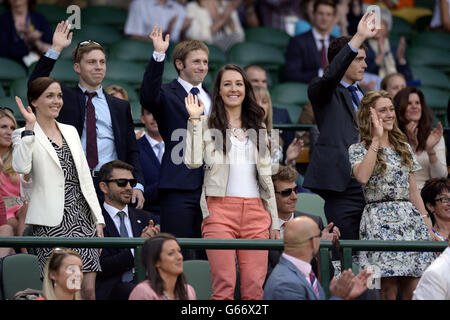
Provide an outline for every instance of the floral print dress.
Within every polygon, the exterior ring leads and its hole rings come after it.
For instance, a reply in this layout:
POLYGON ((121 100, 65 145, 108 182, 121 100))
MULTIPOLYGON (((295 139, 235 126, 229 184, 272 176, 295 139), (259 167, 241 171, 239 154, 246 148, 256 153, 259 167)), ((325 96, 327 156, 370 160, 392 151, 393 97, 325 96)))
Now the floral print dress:
MULTIPOLYGON (((407 147, 413 156, 413 168, 411 169, 401 164, 401 156, 393 148, 378 148, 383 153, 386 164, 386 171, 384 175, 377 173, 376 167, 367 183, 362 186, 366 202, 360 225, 360 240, 398 240, 411 241, 415 240, 430 241, 431 239, 428 229, 420 213, 409 200, 409 178, 411 173, 421 168, 410 146, 407 147)), ((379 271, 381 277, 405 276, 420 277, 425 269, 434 259, 434 254, 430 252, 414 252, 360 251, 359 256, 360 267, 379 271)), ((349 156, 352 168, 362 161, 367 151, 362 143, 350 145, 349 156)))

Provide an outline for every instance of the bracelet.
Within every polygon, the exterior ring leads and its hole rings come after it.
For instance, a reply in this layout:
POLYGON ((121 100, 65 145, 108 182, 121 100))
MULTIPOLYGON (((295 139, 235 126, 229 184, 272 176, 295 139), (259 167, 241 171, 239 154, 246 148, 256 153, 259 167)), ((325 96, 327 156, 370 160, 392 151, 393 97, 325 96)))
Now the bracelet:
POLYGON ((376 153, 378 153, 378 149, 372 146, 369 147, 369 148, 376 153))
POLYGON ((33 130, 24 130, 23 132, 22 130, 21 137, 22 139, 24 136, 28 136, 33 135, 34 137, 35 133, 33 130))
POLYGON ((190 116, 188 120, 200 120, 200 117, 195 117, 197 118, 191 117, 190 116))

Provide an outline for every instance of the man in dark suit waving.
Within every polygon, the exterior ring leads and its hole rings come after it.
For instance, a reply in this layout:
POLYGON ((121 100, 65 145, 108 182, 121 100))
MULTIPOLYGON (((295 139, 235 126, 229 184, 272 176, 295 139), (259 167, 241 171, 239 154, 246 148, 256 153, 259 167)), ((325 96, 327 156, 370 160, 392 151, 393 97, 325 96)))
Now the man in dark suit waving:
MULTIPOLYGON (((137 202, 136 208, 142 208, 144 203, 143 188, 144 181, 139 160, 139 156, 129 102, 114 97, 103 91, 102 84, 106 71, 106 61, 104 49, 99 43, 90 40, 79 43, 73 53, 74 69, 78 76, 79 81, 76 87, 62 86, 63 98, 64 105, 57 120, 63 123, 73 125, 78 131, 92 174, 97 191, 101 199, 101 193, 98 189, 98 171, 104 163, 114 160, 119 159, 130 164, 134 167, 134 173, 139 183, 133 190, 132 203, 137 202)), ((39 77, 48 77, 52 70, 62 50, 68 47, 72 41, 72 34, 70 30, 70 25, 66 22, 61 22, 57 26, 53 36, 53 42, 51 48, 40 59, 29 78, 29 83, 39 77)))
MULTIPOLYGON (((104 237, 141 237, 146 238, 154 236, 159 233, 159 226, 155 226, 150 213, 145 211, 133 208, 128 206, 131 199, 133 187, 136 181, 133 176, 133 167, 125 162, 118 160, 114 160, 102 166, 99 173, 100 184, 100 188, 104 195, 105 201, 102 206, 102 212, 105 222, 104 237)), ((96 282, 96 298, 99 300, 127 300, 129 295, 135 286, 134 279, 134 249, 104 248, 101 253, 100 260, 102 271, 97 275, 96 282)))
POLYGON ((361 186, 351 175, 351 170, 348 153, 349 146, 359 140, 358 126, 356 120, 356 111, 363 96, 361 89, 355 83, 363 79, 364 71, 367 66, 365 62, 365 52, 363 42, 377 33, 374 24, 375 14, 364 15, 358 25, 358 31, 352 38, 344 37, 333 40, 328 51, 328 58, 330 63, 322 77, 313 79, 308 88, 308 96, 312 104, 315 117, 320 133, 309 164, 303 185, 318 194, 325 199, 325 213, 328 221, 332 221, 339 227, 341 234, 341 239, 359 239, 359 225, 365 202, 361 186))
MULTIPOLYGON (((163 38, 162 28, 156 25, 150 35, 155 50, 149 62, 143 78, 140 92, 141 104, 151 112, 157 121, 159 130, 165 144, 165 151, 162 159, 159 183, 161 231, 171 233, 177 237, 201 238, 201 231, 202 215, 200 207, 200 198, 203 179, 203 168, 189 170, 183 162, 186 131, 189 115, 185 108, 184 99, 190 92, 198 96, 205 106, 205 114, 209 114, 211 109, 211 100, 210 96, 201 83, 208 72, 208 61, 209 49, 203 42, 195 40, 183 41, 176 46, 172 54, 173 62, 178 73, 178 78, 167 84, 162 84, 165 55, 169 45, 169 35, 163 38)), ((187 260, 193 257, 185 256, 187 260)))

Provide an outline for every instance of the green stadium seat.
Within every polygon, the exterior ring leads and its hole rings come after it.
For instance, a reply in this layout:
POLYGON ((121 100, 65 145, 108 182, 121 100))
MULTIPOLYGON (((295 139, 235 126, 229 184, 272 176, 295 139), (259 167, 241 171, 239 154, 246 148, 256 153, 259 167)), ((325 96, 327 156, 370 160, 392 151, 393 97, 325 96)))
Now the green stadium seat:
POLYGON ((64 59, 58 59, 58 60, 55 64, 53 69, 50 75, 50 77, 54 78, 59 81, 60 81, 69 85, 73 85, 77 83, 78 81, 78 76, 75 72, 73 68, 73 62, 72 60, 64 59))
POLYGON ((26 77, 26 71, 24 67, 20 64, 17 62, 10 59, 0 57, 0 81, 5 82, 10 82, 16 79, 26 77))
POLYGON ((2 281, 2 288, 4 299, 9 300, 13 298, 14 294, 27 288, 39 290, 42 290, 42 283, 40 279, 38 259, 37 256, 29 254, 15 254, 7 256, 2 259, 1 277, 2 281))
MULTIPOLYGON (((82 28, 78 30, 74 29, 73 32, 75 38, 78 39, 89 40, 93 40, 98 42, 104 46, 107 46, 118 42, 123 39, 123 35, 120 31, 115 28, 111 26, 106 25, 90 24, 83 22, 82 28)), ((77 41, 75 44, 79 43, 77 41)))
POLYGON ((93 24, 108 25, 112 25, 121 28, 125 25, 127 17, 127 10, 115 7, 109 6, 88 6, 82 10, 81 17, 82 23, 93 24))
MULTIPOLYGON (((434 48, 450 50, 450 34, 442 32, 434 31, 430 31, 428 32, 422 32, 417 34, 413 36, 412 41, 412 47, 432 47, 434 48)), ((447 51, 447 58, 450 59, 450 55, 447 51)))
POLYGON ((131 109, 132 117, 134 123, 141 123, 141 118, 140 120, 141 112, 141 105, 139 100, 135 100, 137 101, 130 101, 130 105, 131 109))
POLYGON ((290 120, 291 118, 292 123, 297 123, 298 120, 302 111, 302 106, 298 104, 292 104, 281 102, 274 100, 272 102, 273 106, 277 107, 278 108, 287 110, 289 114, 290 120))
POLYGON ((145 69, 142 65, 134 62, 123 61, 119 60, 109 60, 107 66, 106 79, 114 81, 120 81, 128 83, 135 87, 140 87, 145 69))
POLYGON ((221 67, 227 63, 227 57, 225 53, 217 46, 213 44, 207 44, 207 45, 209 49, 209 66, 210 72, 212 72, 216 71, 221 68, 221 67))
POLYGON ((419 89, 424 93, 426 104, 436 112, 434 113, 440 113, 435 111, 437 111, 441 110, 446 111, 450 95, 448 90, 446 91, 431 87, 423 86, 422 85, 419 89))
POLYGON ((132 86, 127 83, 125 83, 121 81, 114 81, 109 79, 105 79, 102 83, 102 87, 104 88, 109 85, 117 85, 122 87, 123 88, 124 88, 128 95, 130 101, 139 101, 139 96, 135 87, 132 86))
POLYGON ((327 226, 328 224, 324 211, 324 206, 325 200, 318 195, 311 193, 298 193, 298 198, 296 206, 296 211, 298 211, 318 216, 322 219, 324 226, 327 226))
MULTIPOLYGON (((14 116, 16 120, 20 122, 23 121, 23 118, 16 104, 14 96, 7 96, 5 97, 1 97, 0 100, 0 107, 7 107, 13 110, 14 116)), ((27 106, 28 102, 26 98, 22 98, 22 101, 25 106, 27 106)))
POLYGON ((450 62, 448 50, 438 48, 426 47, 411 47, 406 49, 406 55, 409 65, 419 66, 440 67, 445 67, 450 68, 450 62))
POLYGON ((412 34, 413 32, 412 27, 409 22, 397 16, 392 15, 392 19, 393 17, 393 22, 391 32, 396 33, 398 33, 404 35, 409 38, 412 34))
POLYGON ((278 84, 271 88, 270 92, 272 101, 282 102, 284 103, 301 105, 302 106, 308 102, 307 90, 308 86, 307 84, 295 82, 286 82, 278 84))
POLYGON ((143 62, 147 63, 150 59, 154 50, 152 43, 133 39, 123 39, 116 43, 115 43, 110 47, 109 58, 113 59, 131 61, 139 62, 143 62))
POLYGON ((254 64, 258 64, 262 66, 267 65, 283 65, 285 62, 285 58, 281 50, 269 45, 259 43, 247 42, 243 42, 233 45, 229 50, 229 60, 232 61, 241 63, 245 65, 254 64))
POLYGON ((284 52, 289 42, 290 38, 289 34, 282 30, 270 27, 255 27, 253 28, 249 28, 245 29, 245 40, 251 42, 260 43, 276 47, 284 52))
POLYGON ((421 32, 425 31, 430 24, 432 17, 431 15, 425 15, 427 16, 423 16, 417 19, 414 24, 414 28, 416 32, 421 32))
POLYGON ((0 97, 5 97, 6 95, 5 91, 3 87, 3 86, 0 85, 0 97))
POLYGON ((11 85, 11 96, 19 96, 23 100, 27 98, 27 92, 28 88, 27 86, 28 78, 24 77, 26 78, 22 78, 14 80, 11 85))
POLYGON ((44 15, 48 21, 52 24, 56 24, 62 21, 67 19, 71 14, 66 13, 66 8, 61 6, 48 4, 38 4, 36 7, 36 11, 44 15))
POLYGON ((448 76, 443 72, 437 69, 426 67, 420 67, 412 66, 411 70, 416 80, 420 80, 422 86, 432 87, 444 89, 450 89, 450 81, 448 76))
POLYGON ((196 293, 197 300, 210 300, 212 293, 212 283, 210 269, 208 260, 189 260, 183 262, 183 272, 186 278, 187 283, 191 285, 194 289, 196 293))

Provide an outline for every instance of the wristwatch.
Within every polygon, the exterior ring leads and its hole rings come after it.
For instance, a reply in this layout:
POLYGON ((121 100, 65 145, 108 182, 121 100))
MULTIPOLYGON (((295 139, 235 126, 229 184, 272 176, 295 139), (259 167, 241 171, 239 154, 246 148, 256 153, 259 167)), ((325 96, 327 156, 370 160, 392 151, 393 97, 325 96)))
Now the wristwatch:
POLYGON ((32 130, 24 130, 23 132, 22 130, 21 137, 22 138, 25 136, 35 135, 35 132, 32 130))

